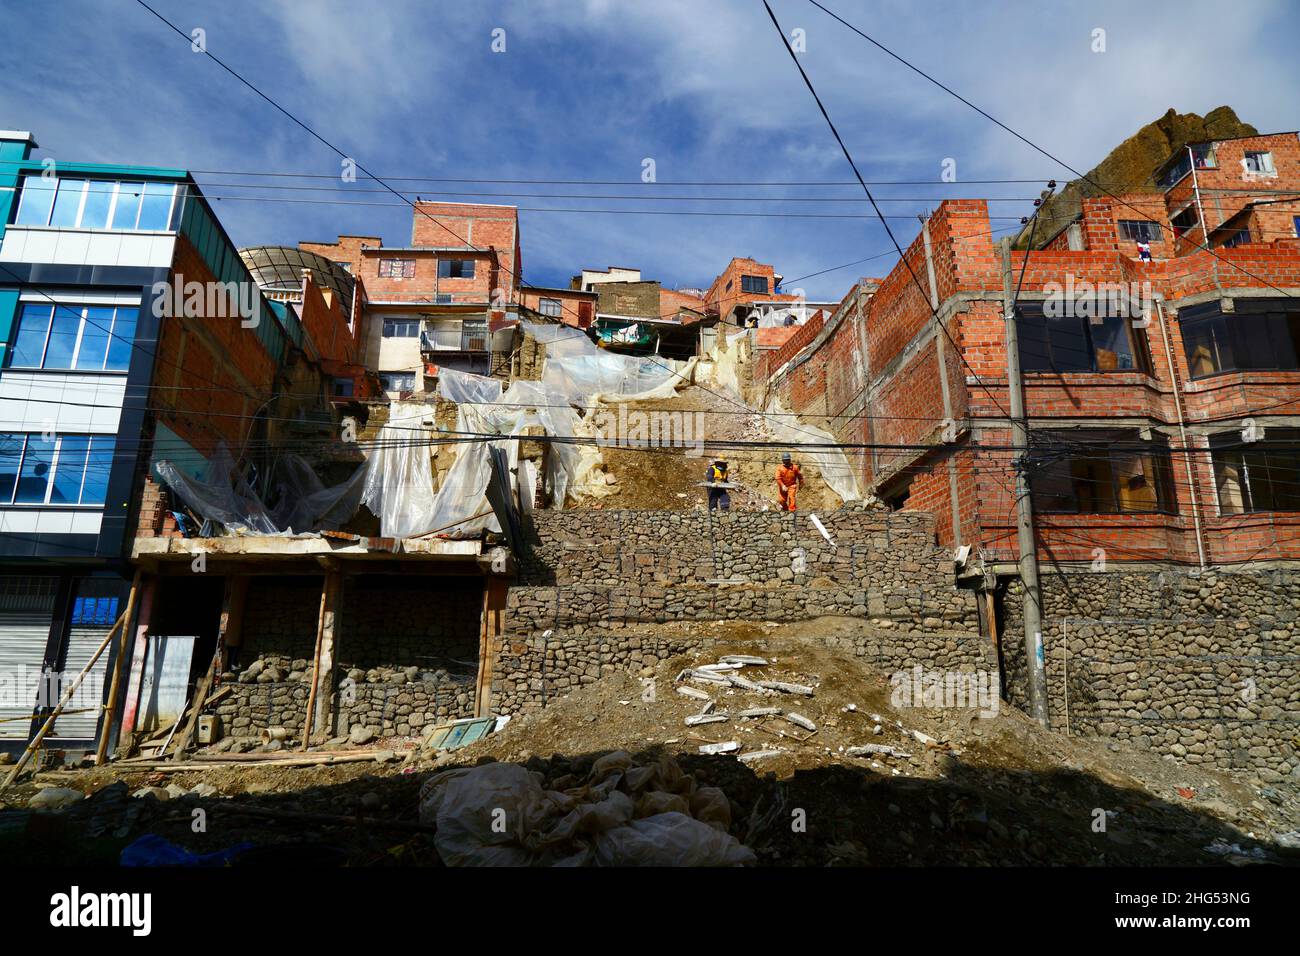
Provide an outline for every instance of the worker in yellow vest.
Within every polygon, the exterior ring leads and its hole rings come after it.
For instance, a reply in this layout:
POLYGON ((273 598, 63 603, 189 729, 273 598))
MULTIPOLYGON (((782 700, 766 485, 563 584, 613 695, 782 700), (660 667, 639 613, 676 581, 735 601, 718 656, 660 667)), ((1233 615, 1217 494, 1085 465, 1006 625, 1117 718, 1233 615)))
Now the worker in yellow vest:
MULTIPOLYGON (((708 510, 718 509, 729 510, 731 504, 728 489, 710 486, 707 490, 708 494, 708 510)), ((713 483, 724 483, 728 481, 728 463, 722 456, 714 459, 708 470, 706 477, 706 482, 713 483)))

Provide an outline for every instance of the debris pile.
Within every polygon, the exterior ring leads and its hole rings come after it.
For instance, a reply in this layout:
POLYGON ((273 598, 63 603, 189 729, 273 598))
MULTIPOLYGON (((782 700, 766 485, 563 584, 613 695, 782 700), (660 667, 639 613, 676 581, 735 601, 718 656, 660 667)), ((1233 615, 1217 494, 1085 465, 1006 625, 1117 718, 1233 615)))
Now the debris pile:
POLYGON ((496 763, 444 771, 429 778, 420 791, 420 821, 436 827, 435 845, 443 862, 451 866, 663 866, 730 866, 756 863, 756 855, 728 833, 731 822, 731 804, 721 789, 700 785, 670 757, 639 764, 624 750, 601 756, 584 769, 583 763, 554 760, 546 766, 550 776, 520 765, 496 763))

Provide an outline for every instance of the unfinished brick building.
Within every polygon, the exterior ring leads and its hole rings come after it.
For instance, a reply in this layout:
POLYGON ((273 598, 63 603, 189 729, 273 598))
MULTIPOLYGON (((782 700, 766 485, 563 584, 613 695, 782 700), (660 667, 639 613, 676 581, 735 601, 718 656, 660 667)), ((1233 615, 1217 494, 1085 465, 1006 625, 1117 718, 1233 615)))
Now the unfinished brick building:
POLYGON ((411 245, 386 247, 380 237, 340 236, 336 242, 300 242, 299 248, 345 265, 363 289, 364 360, 379 376, 385 394, 392 398, 426 391, 424 376, 443 366, 487 375, 493 368, 493 352, 510 351, 515 341, 509 330, 499 343, 495 338, 515 315, 520 299, 518 277, 522 269, 517 208, 506 206, 418 201, 413 209, 411 245))

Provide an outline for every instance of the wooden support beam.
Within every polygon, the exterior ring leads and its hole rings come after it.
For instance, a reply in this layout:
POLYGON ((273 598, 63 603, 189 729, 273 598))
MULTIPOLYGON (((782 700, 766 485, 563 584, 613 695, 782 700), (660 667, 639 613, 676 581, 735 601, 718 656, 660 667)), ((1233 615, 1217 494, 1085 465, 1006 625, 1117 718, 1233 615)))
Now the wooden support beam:
POLYGON ((487 575, 485 579, 475 700, 475 717, 489 716, 492 711, 491 689, 496 658, 500 651, 502 637, 504 630, 504 615, 510 579, 500 575, 487 575))
POLYGON ((122 673, 128 649, 131 645, 129 640, 132 616, 140 589, 143 571, 137 569, 134 575, 125 612, 107 697, 105 701, 96 753, 96 765, 103 765, 105 761, 116 713, 122 673))
POLYGON ((313 662, 311 686, 302 737, 302 748, 306 750, 315 734, 328 734, 333 698, 335 647, 338 617, 341 610, 342 575, 336 566, 328 566, 325 573, 318 619, 317 638, 313 662))
POLYGON ((151 626, 153 609, 159 580, 156 574, 145 567, 136 623, 127 693, 123 708, 123 716, 121 724, 119 749, 129 752, 134 742, 134 735, 143 681, 143 672, 148 645, 148 632, 151 626))

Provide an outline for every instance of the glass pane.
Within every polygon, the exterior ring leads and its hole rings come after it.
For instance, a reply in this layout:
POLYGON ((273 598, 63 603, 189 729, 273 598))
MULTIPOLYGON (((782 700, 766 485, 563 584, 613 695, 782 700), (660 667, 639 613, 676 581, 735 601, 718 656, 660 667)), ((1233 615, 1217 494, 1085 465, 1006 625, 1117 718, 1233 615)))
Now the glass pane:
POLYGON ((106 493, 112 465, 114 446, 114 439, 110 437, 96 436, 91 440, 81 499, 81 504, 103 504, 106 498, 106 493))
POLYGON ((77 504, 80 498, 81 487, 89 441, 89 436, 61 436, 55 473, 50 495, 50 504, 77 504))
POLYGON ((1056 461, 1047 464, 1033 474, 1031 487, 1036 509, 1046 512, 1063 512, 1072 513, 1078 510, 1078 504, 1074 492, 1068 461, 1056 461))
POLYGON ((106 181, 90 180, 88 187, 80 224, 81 228, 106 228, 108 221, 108 215, 115 183, 106 181))
POLYGON ((1094 452, 1078 454, 1070 463, 1070 469, 1080 513, 1113 513, 1117 510, 1115 496, 1111 463, 1107 452, 1100 450, 1094 452))
POLYGON ((55 444, 53 441, 46 441, 38 435, 28 435, 25 452, 14 501, 21 503, 44 503, 46 495, 55 444))
POLYGON ((23 443, 23 436, 12 434, 0 434, 0 503, 8 503, 12 501, 14 489, 16 484, 23 443))
POLYGON ((1225 514, 1241 514, 1248 510, 1249 505, 1246 492, 1241 456, 1238 452, 1217 452, 1213 452, 1214 479, 1218 495, 1220 513, 1225 514))
POLYGON ((15 338, 11 362, 11 367, 37 368, 41 366, 53 306, 41 306, 28 304, 23 306, 19 321, 19 327, 15 338))
POLYGON ((1023 371, 1050 371, 1052 367, 1047 340, 1047 330, 1045 318, 1037 312, 1020 313, 1016 320, 1018 334, 1020 363, 1023 371))
POLYGON ((162 231, 168 229, 168 219, 174 187, 171 183, 147 183, 142 198, 138 229, 146 230, 162 231))
POLYGON ((121 371, 128 370, 133 351, 133 347, 138 310, 130 307, 118 307, 116 311, 116 317, 108 347, 107 359, 104 367, 108 370, 121 371))
POLYGON ((1157 487, 1155 466, 1150 455, 1133 455, 1121 453, 1117 455, 1114 465, 1118 490, 1119 510, 1127 512, 1149 512, 1158 510, 1160 505, 1157 487))
POLYGON ((1223 323, 1221 317, 1180 324, 1188 364, 1193 378, 1209 375, 1224 370, 1223 358, 1218 347, 1219 339, 1217 333, 1223 323))
POLYGON ((54 316, 43 368, 71 369, 81 320, 81 307, 59 305, 54 307, 54 316))
POLYGON ((113 213, 112 228, 120 230, 135 230, 144 184, 137 182, 119 183, 116 206, 113 213))
POLYGON ((53 178, 48 179, 38 176, 25 176, 19 212, 15 223, 21 225, 44 225, 48 224, 58 180, 53 178))
POLYGON ((72 227, 76 224, 86 180, 60 180, 50 224, 59 227, 72 227))
POLYGON ((1132 342, 1130 319, 1115 317, 1107 317, 1097 324, 1092 325, 1092 329, 1098 370, 1103 371, 1137 369, 1137 363, 1132 342))
POLYGON ((1089 320, 1071 317, 1053 318, 1049 317, 1047 321, 1048 335, 1051 351, 1052 367, 1058 371, 1090 371, 1094 366, 1086 335, 1085 323, 1089 320))
POLYGON ((1267 456, 1270 469, 1270 480, 1273 496, 1273 510, 1291 512, 1300 511, 1300 455, 1291 450, 1270 451, 1267 456))
POLYGON ((103 368, 112 324, 114 309, 110 307, 89 307, 86 311, 86 320, 83 326, 81 344, 76 357, 76 369, 99 370, 103 368))

